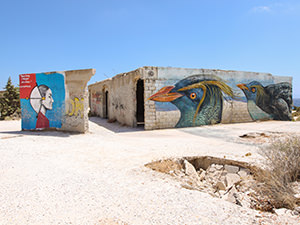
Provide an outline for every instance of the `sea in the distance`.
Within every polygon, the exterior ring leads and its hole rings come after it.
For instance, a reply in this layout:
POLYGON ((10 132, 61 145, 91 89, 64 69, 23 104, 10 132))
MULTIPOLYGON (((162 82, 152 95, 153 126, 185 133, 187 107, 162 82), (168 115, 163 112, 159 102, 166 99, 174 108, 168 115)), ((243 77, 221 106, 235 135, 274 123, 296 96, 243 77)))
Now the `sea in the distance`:
POLYGON ((300 107, 300 98, 294 98, 293 101, 294 106, 300 107))

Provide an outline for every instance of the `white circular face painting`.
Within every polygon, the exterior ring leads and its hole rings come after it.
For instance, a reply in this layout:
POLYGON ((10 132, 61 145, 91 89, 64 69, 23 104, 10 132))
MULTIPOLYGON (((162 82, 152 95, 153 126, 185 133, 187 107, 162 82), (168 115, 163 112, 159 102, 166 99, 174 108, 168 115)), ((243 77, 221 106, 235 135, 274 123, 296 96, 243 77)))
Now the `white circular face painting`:
POLYGON ((49 127, 49 121, 46 117, 45 115, 47 110, 51 110, 53 107, 53 102, 54 102, 51 89, 47 86, 45 85, 42 85, 34 87, 30 95, 30 103, 35 112, 38 114, 36 126, 36 128, 45 128, 49 127))

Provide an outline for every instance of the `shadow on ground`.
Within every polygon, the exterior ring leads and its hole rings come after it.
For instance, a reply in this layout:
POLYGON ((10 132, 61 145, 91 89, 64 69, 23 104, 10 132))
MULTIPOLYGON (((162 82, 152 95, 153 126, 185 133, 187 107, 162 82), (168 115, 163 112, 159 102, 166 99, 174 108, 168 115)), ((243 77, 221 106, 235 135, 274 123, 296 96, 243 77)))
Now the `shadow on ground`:
POLYGON ((124 125, 119 124, 117 121, 113 123, 109 123, 107 119, 105 119, 98 117, 90 117, 89 120, 97 125, 109 130, 115 133, 119 133, 134 132, 143 131, 144 129, 144 127, 131 127, 124 125))
POLYGON ((43 131, 37 131, 34 130, 30 131, 0 131, 0 139, 7 139, 19 137, 26 136, 40 136, 59 137, 63 138, 68 137, 72 135, 78 135, 79 133, 66 132, 62 131, 51 130, 43 131), (5 134, 10 135, 8 136, 4 136, 5 134))

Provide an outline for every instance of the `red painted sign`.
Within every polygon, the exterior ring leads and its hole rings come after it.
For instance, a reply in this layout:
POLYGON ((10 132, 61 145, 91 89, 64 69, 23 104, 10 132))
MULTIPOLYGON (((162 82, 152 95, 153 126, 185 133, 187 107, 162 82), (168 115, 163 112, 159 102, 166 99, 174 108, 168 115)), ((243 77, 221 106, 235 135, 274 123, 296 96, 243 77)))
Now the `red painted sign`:
POLYGON ((27 99, 31 98, 30 97, 30 94, 32 90, 36 85, 36 74, 21 74, 20 76, 19 74, 20 88, 20 98, 27 99))

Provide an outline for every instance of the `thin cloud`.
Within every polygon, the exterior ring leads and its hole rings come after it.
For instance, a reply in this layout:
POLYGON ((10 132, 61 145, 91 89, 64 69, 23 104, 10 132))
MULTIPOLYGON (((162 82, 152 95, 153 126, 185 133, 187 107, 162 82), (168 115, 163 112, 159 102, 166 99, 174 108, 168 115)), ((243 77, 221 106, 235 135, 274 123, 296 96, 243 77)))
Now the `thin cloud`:
POLYGON ((260 6, 252 8, 252 10, 251 11, 256 13, 260 13, 271 12, 271 10, 272 12, 271 7, 267 6, 260 6))
POLYGON ((293 14, 297 13, 297 15, 300 11, 300 3, 291 3, 287 2, 281 3, 277 2, 279 3, 275 3, 268 5, 254 7, 249 11, 252 13, 262 13, 279 14, 293 14))

